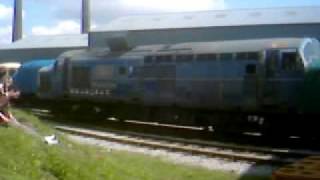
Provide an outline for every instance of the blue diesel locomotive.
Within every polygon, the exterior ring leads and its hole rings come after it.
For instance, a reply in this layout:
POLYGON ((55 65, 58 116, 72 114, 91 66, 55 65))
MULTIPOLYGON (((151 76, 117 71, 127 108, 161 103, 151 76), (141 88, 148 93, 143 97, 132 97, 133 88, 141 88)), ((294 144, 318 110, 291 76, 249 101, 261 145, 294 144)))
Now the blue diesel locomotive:
POLYGON ((177 124, 204 126, 209 129, 236 131, 253 131, 257 130, 275 134, 300 135, 308 134, 317 124, 317 119, 313 117, 317 114, 320 101, 320 46, 318 40, 310 38, 275 38, 271 39, 242 40, 214 42, 199 42, 172 44, 140 46, 129 49, 105 49, 77 50, 65 52, 56 60, 55 64, 41 68, 38 83, 37 96, 43 99, 57 101, 63 101, 63 109, 72 111, 79 110, 83 107, 88 114, 91 108, 96 113, 103 114, 103 117, 112 116, 120 119, 135 118, 177 124))
POLYGON ((40 60, 37 60, 24 63, 20 68, 17 73, 14 74, 13 78, 14 86, 20 90, 23 96, 35 95, 38 89, 39 70, 43 67, 48 66, 54 63, 56 61, 53 59, 44 59, 40 60))

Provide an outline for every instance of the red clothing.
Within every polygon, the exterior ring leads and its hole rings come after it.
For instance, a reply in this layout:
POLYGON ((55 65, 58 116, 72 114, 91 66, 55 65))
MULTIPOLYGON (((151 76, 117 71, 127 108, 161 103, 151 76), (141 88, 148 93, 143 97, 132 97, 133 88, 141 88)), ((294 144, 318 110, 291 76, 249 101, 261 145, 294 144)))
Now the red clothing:
POLYGON ((9 97, 4 95, 1 95, 0 98, 0 124, 7 123, 10 119, 10 115, 8 111, 9 101, 9 97))

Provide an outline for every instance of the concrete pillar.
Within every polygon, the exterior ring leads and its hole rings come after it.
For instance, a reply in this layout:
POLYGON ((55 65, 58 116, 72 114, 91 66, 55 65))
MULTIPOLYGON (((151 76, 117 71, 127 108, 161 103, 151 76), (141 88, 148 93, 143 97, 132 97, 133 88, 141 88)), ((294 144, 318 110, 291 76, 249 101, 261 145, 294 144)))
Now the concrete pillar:
POLYGON ((14 3, 14 12, 13 23, 12 38, 12 42, 14 42, 18 40, 22 39, 23 35, 23 21, 22 4, 22 0, 15 0, 14 3))
POLYGON ((90 30, 90 23, 91 25, 90 21, 91 17, 90 19, 90 1, 88 0, 82 0, 82 12, 81 23, 82 21, 81 28, 81 33, 84 34, 88 33, 90 30))

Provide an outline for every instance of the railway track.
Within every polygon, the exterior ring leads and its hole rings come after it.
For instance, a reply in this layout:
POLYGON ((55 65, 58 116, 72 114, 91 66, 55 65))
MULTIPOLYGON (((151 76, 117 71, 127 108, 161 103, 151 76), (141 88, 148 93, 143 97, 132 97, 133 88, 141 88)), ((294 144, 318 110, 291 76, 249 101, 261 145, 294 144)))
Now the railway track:
MULTIPOLYGON (((250 145, 246 144, 232 143, 210 139, 196 139, 202 135, 203 130, 198 127, 190 127, 161 124, 153 122, 145 122, 130 120, 119 122, 115 120, 110 120, 94 125, 88 123, 84 124, 78 124, 74 122, 65 123, 63 121, 57 124, 56 129, 60 131, 85 137, 89 137, 101 140, 146 147, 156 149, 162 149, 177 152, 183 152, 195 155, 203 155, 209 157, 214 157, 228 159, 235 161, 242 161, 258 163, 274 164, 279 165, 291 163, 309 156, 320 155, 320 151, 314 150, 295 149, 291 147, 283 148, 273 148, 254 144, 250 145), (172 136, 170 132, 176 135, 179 134, 179 136, 172 136)), ((33 112, 44 117, 51 116, 50 112, 45 110, 32 109, 33 112)))
POLYGON ((273 164, 280 165, 285 164, 292 163, 304 157, 313 155, 320 154, 320 152, 303 151, 299 151, 280 149, 258 148, 252 147, 248 147, 233 145, 228 145, 216 144, 216 147, 213 143, 198 142, 178 139, 174 138, 159 136, 154 135, 150 136, 144 134, 140 135, 137 132, 135 135, 131 134, 124 135, 123 133, 107 132, 90 129, 66 126, 56 126, 56 129, 63 132, 77 135, 87 137, 103 140, 120 143, 146 147, 156 149, 163 149, 176 152, 182 152, 191 154, 196 155, 204 155, 209 157, 213 157, 227 159, 234 161, 243 161, 257 163, 273 164))

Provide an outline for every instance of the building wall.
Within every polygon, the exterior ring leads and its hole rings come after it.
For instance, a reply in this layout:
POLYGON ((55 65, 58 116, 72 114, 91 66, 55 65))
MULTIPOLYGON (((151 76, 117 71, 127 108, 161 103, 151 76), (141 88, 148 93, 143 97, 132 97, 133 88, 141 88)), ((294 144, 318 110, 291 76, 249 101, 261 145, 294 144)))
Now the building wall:
POLYGON ((72 48, 49 48, 29 49, 21 49, 1 50, 0 53, 0 63, 5 62, 21 62, 21 63, 33 60, 40 59, 54 59, 64 52, 69 50, 80 49, 84 47, 74 47, 72 48))
POLYGON ((212 41, 230 40, 253 39, 262 38, 285 37, 314 37, 320 39, 320 24, 283 24, 279 25, 261 25, 245 26, 213 27, 201 28, 179 29, 151 30, 126 31, 112 32, 91 32, 89 35, 89 47, 107 47, 107 42, 109 38, 114 38, 116 37, 125 38, 130 46, 144 45, 153 44, 165 44, 187 42, 212 41))
MULTIPOLYGON (((128 42, 129 46, 156 44, 165 44, 187 42, 213 41, 230 40, 253 39, 261 38, 284 37, 314 37, 320 39, 320 24, 284 24, 280 25, 263 25, 245 26, 213 27, 201 28, 179 29, 150 30, 128 31, 106 32, 91 32, 89 35, 89 47, 107 47, 107 43, 108 39, 117 37, 124 38, 128 42)), ((85 47, 79 46, 80 47, 60 48, 45 48, 23 49, 12 49, 8 50, 2 49, 0 52, 0 62, 23 62, 38 59, 50 59, 55 58, 65 51, 84 48, 85 47)))

